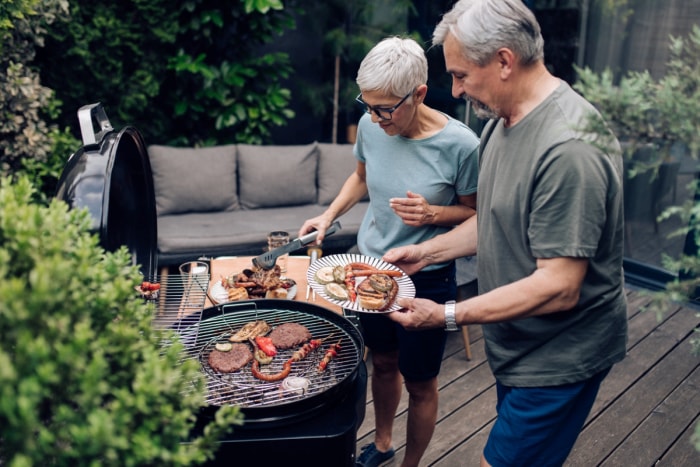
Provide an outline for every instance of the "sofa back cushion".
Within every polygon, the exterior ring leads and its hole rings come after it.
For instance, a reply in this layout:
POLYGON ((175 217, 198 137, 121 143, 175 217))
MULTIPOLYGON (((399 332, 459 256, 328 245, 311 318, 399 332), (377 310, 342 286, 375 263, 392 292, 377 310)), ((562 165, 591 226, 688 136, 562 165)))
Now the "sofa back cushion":
POLYGON ((237 195, 236 162, 236 145, 227 145, 199 148, 180 148, 167 146, 151 145, 148 150, 153 175, 156 198, 156 207, 158 215, 174 214, 187 212, 226 211, 240 209, 237 195))
POLYGON ((316 174, 318 159, 318 152, 316 143, 305 145, 251 145, 241 144, 237 145, 238 153, 239 185, 239 198, 241 206, 246 209, 312 204, 316 203, 317 198, 316 181, 316 174))
POLYGON ((318 176, 318 203, 322 205, 329 205, 338 194, 343 185, 349 176, 356 170, 357 160, 353 155, 353 144, 342 144, 318 143, 319 153, 318 176))

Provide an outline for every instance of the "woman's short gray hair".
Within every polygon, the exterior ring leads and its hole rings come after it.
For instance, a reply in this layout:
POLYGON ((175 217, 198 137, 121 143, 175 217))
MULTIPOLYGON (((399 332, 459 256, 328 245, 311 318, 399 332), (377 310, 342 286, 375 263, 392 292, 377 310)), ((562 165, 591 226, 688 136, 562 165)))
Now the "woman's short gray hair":
POLYGON ((518 56, 521 64, 526 65, 544 59, 544 42, 539 24, 531 10, 520 0, 459 0, 449 12, 445 14, 433 32, 433 44, 438 45, 443 44, 448 34, 452 34, 462 46, 465 57, 480 66, 486 65, 500 48, 508 48, 518 56))
POLYGON ((378 91, 392 96, 402 97, 414 90, 417 86, 427 83, 428 75, 428 65, 424 50, 415 40, 408 38, 390 37, 384 39, 374 46, 361 62, 357 75, 356 82, 361 91, 378 91))

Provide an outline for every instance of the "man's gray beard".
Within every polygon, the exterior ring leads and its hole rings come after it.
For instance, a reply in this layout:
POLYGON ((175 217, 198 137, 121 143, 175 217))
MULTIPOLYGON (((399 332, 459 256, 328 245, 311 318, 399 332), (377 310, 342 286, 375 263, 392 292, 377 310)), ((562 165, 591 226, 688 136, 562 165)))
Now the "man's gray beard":
POLYGON ((495 111, 487 106, 481 102, 467 97, 466 99, 471 105, 473 111, 477 118, 484 120, 497 119, 500 117, 495 111))

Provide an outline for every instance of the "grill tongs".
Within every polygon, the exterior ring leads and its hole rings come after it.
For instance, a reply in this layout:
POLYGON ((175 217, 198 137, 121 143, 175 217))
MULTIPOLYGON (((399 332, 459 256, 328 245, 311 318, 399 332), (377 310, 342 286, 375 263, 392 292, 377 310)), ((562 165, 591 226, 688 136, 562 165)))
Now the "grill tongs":
MULTIPOLYGON (((276 262, 277 258, 283 255, 297 250, 315 241, 319 232, 315 231, 291 241, 285 245, 264 253, 263 254, 252 259, 252 263, 257 267, 267 270, 272 269, 276 262)), ((325 232, 326 237, 331 235, 342 228, 339 221, 334 221, 325 232)))

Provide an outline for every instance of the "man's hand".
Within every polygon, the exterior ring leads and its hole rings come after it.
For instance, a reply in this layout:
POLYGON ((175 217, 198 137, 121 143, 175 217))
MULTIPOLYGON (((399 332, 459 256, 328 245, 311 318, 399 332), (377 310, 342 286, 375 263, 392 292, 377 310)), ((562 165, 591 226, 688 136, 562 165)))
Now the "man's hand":
POLYGON ((420 245, 406 245, 399 247, 393 248, 389 250, 383 255, 382 260, 389 263, 393 264, 401 269, 408 275, 412 275, 419 271, 424 267, 430 264, 420 250, 420 245))
POLYGON ((404 309, 386 314, 388 317, 401 325, 408 330, 416 330, 445 327, 444 306, 446 306, 427 299, 417 298, 406 298, 398 297, 396 303, 404 309))

